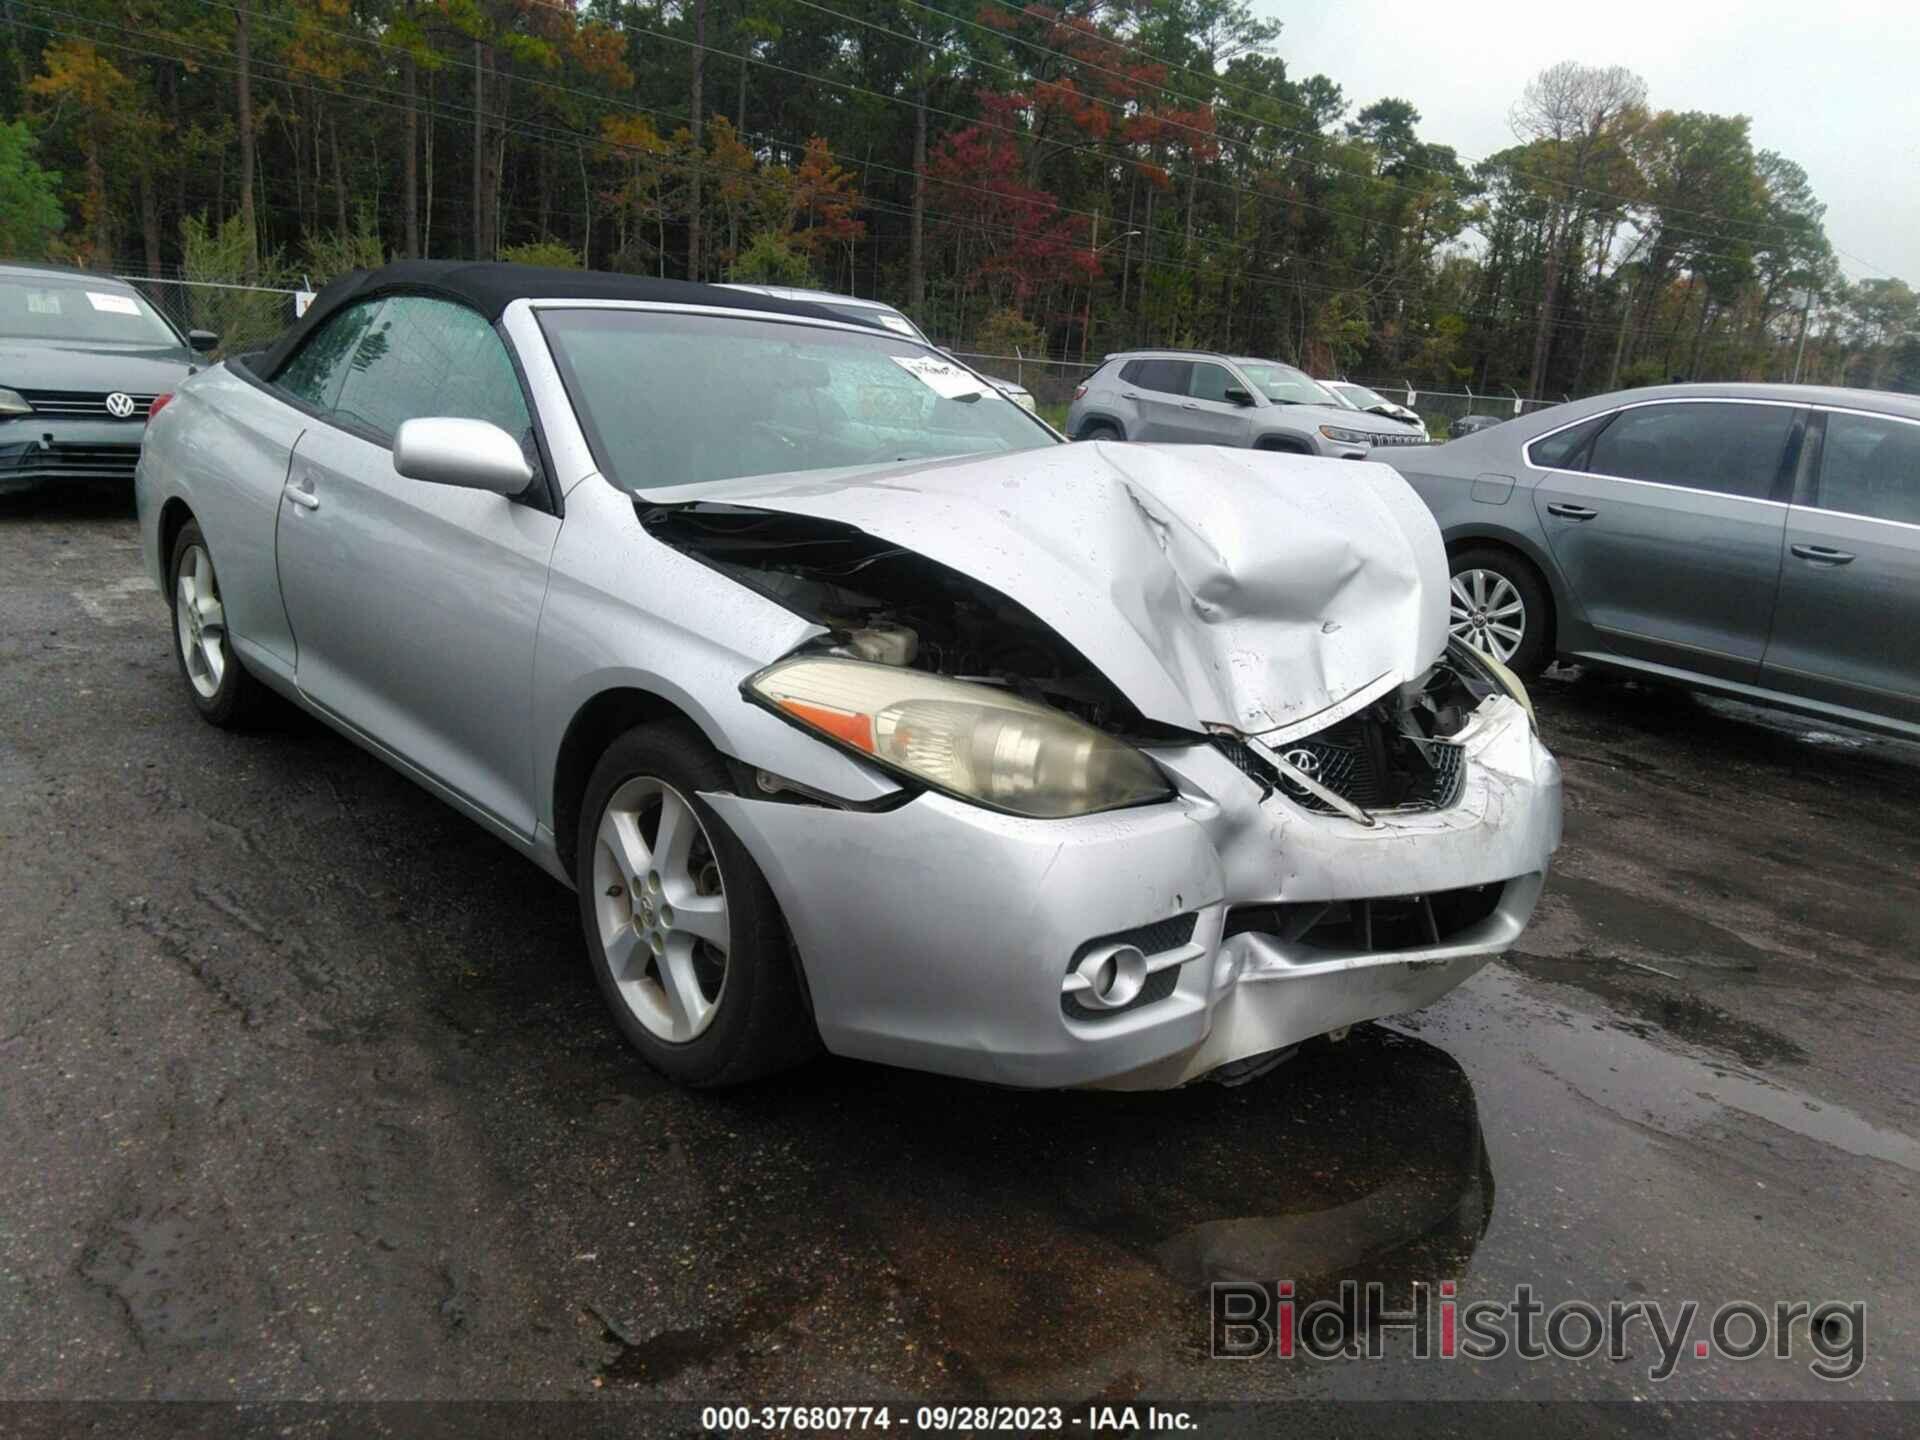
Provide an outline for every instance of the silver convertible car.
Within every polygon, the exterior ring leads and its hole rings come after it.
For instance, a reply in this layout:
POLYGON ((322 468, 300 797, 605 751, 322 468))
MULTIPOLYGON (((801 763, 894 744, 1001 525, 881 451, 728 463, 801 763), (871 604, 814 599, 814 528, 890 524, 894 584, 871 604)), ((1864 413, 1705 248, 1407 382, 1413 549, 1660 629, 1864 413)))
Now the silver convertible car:
POLYGON ((1560 831, 1560 779, 1516 678, 1447 634, 1446 559, 1429 513, 1391 469, 1192 447, 1067 444, 979 377, 923 344, 806 305, 716 288, 524 267, 410 262, 338 281, 273 350, 200 373, 158 410, 137 476, 142 545, 168 599, 186 696, 209 722, 240 725, 274 694, 305 707, 576 889, 591 964, 622 1031, 652 1064, 690 1085, 741 1082, 817 1050, 1015 1085, 1153 1087, 1254 1074, 1304 1040, 1433 1001, 1513 941, 1532 912, 1560 831))

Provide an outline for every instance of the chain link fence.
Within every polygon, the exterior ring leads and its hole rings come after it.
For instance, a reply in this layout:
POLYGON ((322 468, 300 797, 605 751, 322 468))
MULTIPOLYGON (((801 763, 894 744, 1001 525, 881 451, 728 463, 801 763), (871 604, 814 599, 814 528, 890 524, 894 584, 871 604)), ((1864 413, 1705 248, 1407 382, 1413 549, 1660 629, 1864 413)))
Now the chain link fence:
POLYGON ((1343 376, 1343 382, 1365 386, 1387 400, 1415 410, 1421 417, 1434 441, 1446 440, 1456 422, 1470 415, 1504 420, 1546 409, 1565 400, 1530 400, 1521 398, 1512 390, 1476 393, 1470 387, 1462 391, 1429 390, 1405 380, 1394 382, 1343 376))
POLYGON ((1073 397, 1073 390, 1099 365, 1016 355, 1009 356, 954 350, 952 354, 980 373, 1024 385, 1033 395, 1037 410, 1044 416, 1059 422, 1073 397))
POLYGON ((157 309, 183 331, 196 329, 210 331, 221 337, 214 356, 221 357, 264 348, 294 323, 300 308, 301 290, 224 282, 121 274, 116 277, 133 285, 157 309))

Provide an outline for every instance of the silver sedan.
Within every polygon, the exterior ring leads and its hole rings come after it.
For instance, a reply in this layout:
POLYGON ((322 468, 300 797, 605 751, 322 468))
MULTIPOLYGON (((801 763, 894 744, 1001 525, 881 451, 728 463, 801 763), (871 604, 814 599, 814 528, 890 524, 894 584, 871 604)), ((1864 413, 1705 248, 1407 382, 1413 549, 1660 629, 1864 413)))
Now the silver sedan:
POLYGON ((1017 1085, 1151 1087, 1257 1072, 1308 1038, 1431 1002, 1516 939, 1538 898, 1560 829, 1560 781, 1518 679, 1447 635, 1447 562, 1433 520, 1389 468, 1183 447, 1065 444, 973 372, 919 342, 768 297, 622 277, 415 262, 360 275, 327 292, 273 350, 206 370, 158 410, 137 476, 143 547, 169 601, 185 695, 208 722, 240 726, 274 702, 303 706, 575 889, 590 960, 619 1028, 653 1065, 688 1084, 732 1084, 817 1050, 1017 1085))

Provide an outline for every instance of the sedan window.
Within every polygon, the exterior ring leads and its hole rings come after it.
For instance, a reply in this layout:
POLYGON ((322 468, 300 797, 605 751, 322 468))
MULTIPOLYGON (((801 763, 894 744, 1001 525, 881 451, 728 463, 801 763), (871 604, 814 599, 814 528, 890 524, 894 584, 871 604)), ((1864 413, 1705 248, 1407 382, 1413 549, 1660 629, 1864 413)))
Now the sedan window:
POLYGON ((389 299, 352 348, 346 379, 335 405, 336 413, 390 439, 405 420, 429 417, 455 417, 490 421, 524 444, 532 434, 529 412, 510 359, 500 337, 483 317, 461 305, 426 297, 402 295, 389 299))
POLYGON ((1920 424, 1881 416, 1833 413, 1827 417, 1818 491, 1818 506, 1823 509, 1920 526, 1920 424))
POLYGON ((1796 411, 1790 406, 1719 402, 1687 402, 1638 406, 1620 412, 1594 442, 1587 470, 1594 474, 1662 483, 1744 498, 1769 499, 1775 487, 1788 434, 1796 411))
POLYGON ((900 460, 1003 453, 1055 443, 1051 432, 995 389, 946 357, 900 336, 700 313, 555 308, 540 312, 542 324, 601 470, 618 485, 634 492, 735 477, 892 463, 900 460))
POLYGON ((1620 412, 1608 412, 1557 431, 1532 443, 1527 449, 1527 462, 1537 468, 1577 470, 1583 468, 1585 454, 1591 441, 1620 412))

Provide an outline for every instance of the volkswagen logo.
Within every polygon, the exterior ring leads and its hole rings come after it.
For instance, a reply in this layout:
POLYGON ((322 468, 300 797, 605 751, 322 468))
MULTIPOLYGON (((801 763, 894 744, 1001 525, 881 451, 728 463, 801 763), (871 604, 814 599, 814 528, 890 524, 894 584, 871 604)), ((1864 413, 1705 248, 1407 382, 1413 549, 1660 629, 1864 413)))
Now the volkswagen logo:
POLYGON ((1322 763, 1320 755, 1314 750, 1303 747, 1297 747, 1283 753, 1282 760, 1307 778, 1319 783, 1322 771, 1322 763))
POLYGON ((136 409, 136 403, 131 395, 116 391, 106 397, 105 406, 107 413, 116 419, 127 419, 134 416, 136 409))

